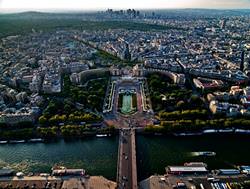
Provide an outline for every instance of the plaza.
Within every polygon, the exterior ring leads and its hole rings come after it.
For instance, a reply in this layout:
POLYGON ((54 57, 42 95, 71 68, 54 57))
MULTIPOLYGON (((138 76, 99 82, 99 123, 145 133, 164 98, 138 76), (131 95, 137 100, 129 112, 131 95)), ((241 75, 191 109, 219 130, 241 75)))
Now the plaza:
POLYGON ((143 74, 139 75, 131 68, 127 67, 120 69, 113 69, 109 72, 111 72, 111 79, 107 90, 106 97, 104 101, 103 112, 106 120, 110 122, 115 126, 119 128, 129 127, 129 125, 133 125, 133 127, 143 127, 150 124, 153 113, 152 109, 149 95, 146 82, 146 79, 143 74))

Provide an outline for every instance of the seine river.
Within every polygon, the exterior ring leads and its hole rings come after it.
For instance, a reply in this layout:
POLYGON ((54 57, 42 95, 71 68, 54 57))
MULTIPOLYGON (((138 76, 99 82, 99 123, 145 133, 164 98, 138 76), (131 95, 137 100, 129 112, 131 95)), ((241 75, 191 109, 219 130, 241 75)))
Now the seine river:
MULTIPOLYGON (((210 169, 223 168, 229 168, 235 165, 241 164, 250 165, 250 136, 217 136, 213 135, 183 138, 175 137, 163 137, 159 136, 155 137, 143 136, 139 135, 137 138, 137 150, 138 178, 140 180, 156 173, 163 174, 165 170, 165 165, 181 165, 186 162, 193 161, 202 161, 207 163, 210 169), (191 154, 195 151, 213 151, 217 153, 216 157, 208 157, 204 158, 196 157, 191 154)), ((118 141, 118 137, 110 138, 96 138, 66 142, 62 140, 58 142, 48 143, 4 144, 0 145, 0 167, 7 166, 26 172, 49 172, 52 166, 56 164, 63 165, 70 168, 82 168, 86 169, 87 173, 91 175, 102 175, 110 179, 115 180, 116 174, 117 153, 118 141)))

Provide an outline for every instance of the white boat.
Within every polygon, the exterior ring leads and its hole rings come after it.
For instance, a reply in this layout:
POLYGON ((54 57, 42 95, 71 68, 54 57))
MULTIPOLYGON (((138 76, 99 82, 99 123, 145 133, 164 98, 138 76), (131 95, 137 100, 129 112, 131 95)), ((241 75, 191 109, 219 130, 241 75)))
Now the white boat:
POLYGON ((218 131, 214 129, 207 129, 203 131, 204 134, 217 133, 218 131))
POLYGON ((207 167, 207 164, 203 162, 187 162, 183 164, 185 165, 183 166, 192 167, 207 167))
POLYGON ((40 138, 36 138, 38 139, 30 139, 29 142, 44 142, 44 139, 40 138))
POLYGON ((0 144, 7 144, 9 142, 7 141, 0 141, 0 144))
POLYGON ((195 156, 210 156, 208 157, 212 156, 216 156, 216 153, 211 151, 202 151, 198 152, 193 152, 191 153, 195 156))
POLYGON ((66 167, 60 166, 56 166, 52 168, 52 175, 55 176, 62 176, 71 175, 80 176, 84 176, 85 174, 85 170, 83 169, 67 169, 66 167))
POLYGON ((96 137, 107 137, 109 135, 107 134, 96 134, 96 137))
POLYGON ((250 130, 237 129, 236 128, 235 133, 237 133, 250 134, 250 130))
POLYGON ((18 143, 24 143, 26 141, 24 140, 10 140, 9 142, 13 144, 18 143))
POLYGON ((217 131, 220 133, 233 133, 234 131, 234 129, 221 129, 217 131))
POLYGON ((202 135, 202 133, 175 133, 174 136, 198 136, 202 135))

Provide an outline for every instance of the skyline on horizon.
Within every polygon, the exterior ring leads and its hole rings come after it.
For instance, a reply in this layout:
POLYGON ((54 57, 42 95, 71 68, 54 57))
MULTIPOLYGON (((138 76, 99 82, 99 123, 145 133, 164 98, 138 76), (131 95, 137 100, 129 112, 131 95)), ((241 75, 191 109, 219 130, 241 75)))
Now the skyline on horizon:
POLYGON ((59 11, 65 10, 80 11, 84 11, 105 10, 109 8, 116 9, 125 9, 129 8, 142 9, 180 9, 191 8, 214 9, 250 9, 250 0, 237 0, 239 1, 233 0, 212 0, 208 2, 204 0, 171 0, 167 2, 164 0, 126 0, 128 1, 120 0, 111 0, 107 2, 100 0, 92 0, 91 3, 86 0, 45 0, 41 1, 27 0, 0 0, 0 12, 8 12, 31 11, 59 11))

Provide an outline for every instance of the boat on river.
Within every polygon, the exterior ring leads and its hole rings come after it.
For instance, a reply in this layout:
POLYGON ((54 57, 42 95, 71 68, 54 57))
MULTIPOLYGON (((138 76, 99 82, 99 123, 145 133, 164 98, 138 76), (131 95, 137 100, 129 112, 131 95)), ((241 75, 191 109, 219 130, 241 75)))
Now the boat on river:
POLYGON ((9 143, 14 144, 21 143, 25 143, 25 140, 10 140, 9 143))
POLYGON ((110 134, 96 134, 96 137, 106 137, 110 136, 110 134))
POLYGON ((184 163, 184 166, 191 167, 206 167, 207 169, 207 164, 203 162, 188 162, 184 163))
POLYGON ((191 153, 195 156, 205 156, 209 157, 216 156, 216 153, 211 151, 201 151, 199 152, 193 152, 191 153))
POLYGON ((203 134, 199 132, 197 133, 174 133, 174 136, 199 136, 203 134))
POLYGON ((67 176, 71 175, 78 176, 84 176, 85 174, 85 170, 83 169, 69 169, 63 166, 56 166, 52 168, 52 175, 55 176, 67 176))
POLYGON ((44 142, 44 139, 40 138, 36 138, 34 139, 30 139, 29 142, 34 142, 32 143, 39 142, 44 142))
POLYGON ((9 142, 7 141, 0 141, 0 144, 7 144, 9 142))
POLYGON ((250 134, 250 130, 238 129, 237 130, 236 128, 235 133, 246 134, 250 134))

